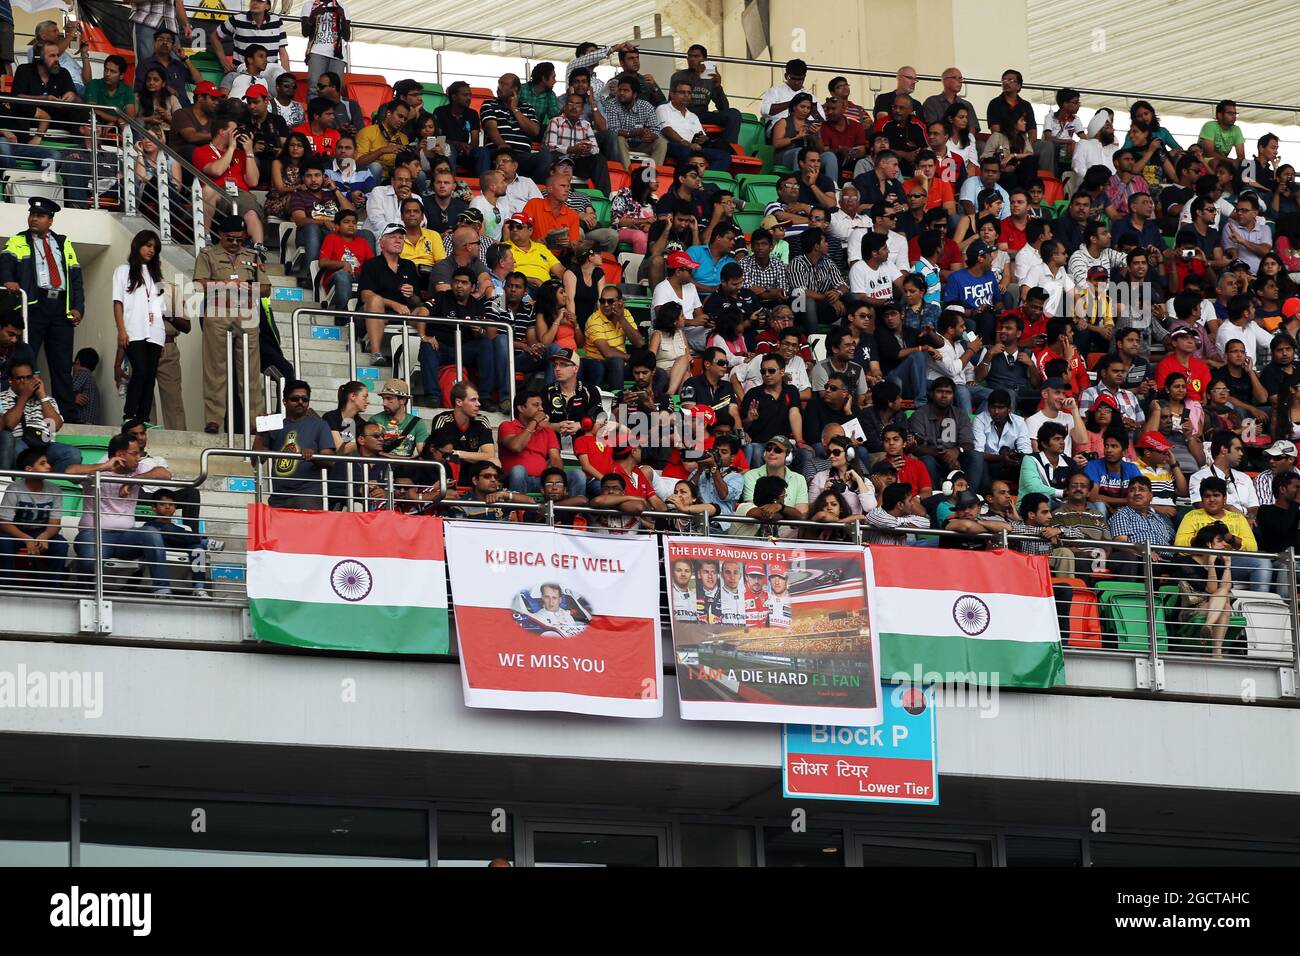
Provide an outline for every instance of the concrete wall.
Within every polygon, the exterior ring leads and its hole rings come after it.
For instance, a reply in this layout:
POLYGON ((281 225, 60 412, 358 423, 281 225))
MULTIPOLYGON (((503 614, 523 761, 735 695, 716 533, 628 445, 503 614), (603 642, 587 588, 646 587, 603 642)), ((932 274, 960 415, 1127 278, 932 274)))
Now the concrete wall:
MULTIPOLYGON (((0 733, 356 748, 377 750, 659 763, 667 765, 774 768, 780 765, 779 726, 680 720, 674 687, 668 682, 664 717, 656 720, 622 720, 470 709, 463 705, 459 669, 453 664, 133 647, 0 641, 0 672, 88 670, 103 673, 103 715, 89 719, 79 710, 0 707, 0 733)), ((970 778, 1070 782, 1283 794, 1300 794, 1300 710, 1258 706, 1046 694, 1003 693, 996 717, 984 718, 976 708, 940 708, 938 734, 941 773, 970 778)))

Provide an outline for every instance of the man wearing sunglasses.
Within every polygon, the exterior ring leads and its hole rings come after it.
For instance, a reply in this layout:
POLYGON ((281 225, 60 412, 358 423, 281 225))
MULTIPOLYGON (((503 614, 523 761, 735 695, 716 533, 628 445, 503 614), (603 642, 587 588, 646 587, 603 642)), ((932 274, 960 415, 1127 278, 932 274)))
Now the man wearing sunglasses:
POLYGON ((276 459, 271 466, 271 492, 268 502, 272 507, 317 510, 323 509, 321 475, 327 465, 312 460, 314 454, 333 454, 335 449, 331 429, 323 419, 310 413, 311 386, 303 381, 289 381, 285 386, 283 395, 284 411, 281 427, 257 433, 254 446, 257 450, 300 453, 302 459, 276 459))
POLYGON ((701 374, 689 378, 684 382, 679 391, 683 408, 688 408, 698 404, 706 404, 713 408, 718 418, 725 417, 730 420, 738 433, 741 429, 738 401, 731 382, 728 378, 729 364, 724 351, 720 347, 712 346, 705 350, 702 356, 703 370, 701 374))
POLYGON ((591 385, 613 391, 621 389, 625 380, 626 363, 629 358, 629 346, 639 349, 644 347, 645 339, 636 327, 635 320, 625 306, 622 294, 615 285, 607 284, 602 288, 598 301, 598 310, 585 320, 586 350, 588 354, 581 363, 582 379, 591 385))

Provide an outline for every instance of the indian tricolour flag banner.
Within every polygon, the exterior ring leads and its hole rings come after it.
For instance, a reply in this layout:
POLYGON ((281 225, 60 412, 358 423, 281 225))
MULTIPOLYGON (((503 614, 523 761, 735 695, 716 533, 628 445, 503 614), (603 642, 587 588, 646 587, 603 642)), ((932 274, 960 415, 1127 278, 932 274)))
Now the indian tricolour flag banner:
POLYGON ((365 513, 286 510, 253 503, 248 512, 247 588, 254 635, 260 640, 303 647, 405 654, 445 654, 449 652, 448 604, 442 518, 403 515, 385 511, 365 513))
POLYGON ((662 655, 659 627, 658 552, 653 536, 606 536, 533 525, 497 524, 473 520, 447 522, 446 535, 465 702, 470 707, 562 712, 651 719, 662 715, 662 655))
POLYGON ((870 547, 874 578, 872 605, 880 639, 882 679, 1027 687, 1049 687, 1064 684, 1064 662, 1047 558, 1009 551, 977 552, 895 546, 870 547))

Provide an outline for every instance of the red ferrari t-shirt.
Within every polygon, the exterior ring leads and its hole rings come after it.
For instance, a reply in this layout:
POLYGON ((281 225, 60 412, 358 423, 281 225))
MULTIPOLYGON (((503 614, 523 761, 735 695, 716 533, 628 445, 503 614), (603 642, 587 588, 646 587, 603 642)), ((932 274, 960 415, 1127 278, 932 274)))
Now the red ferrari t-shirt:
POLYGON ((1189 360, 1187 367, 1181 363, 1176 355, 1167 355, 1157 366, 1155 376, 1157 388, 1163 389, 1167 378, 1175 371, 1186 375, 1188 388, 1187 399, 1204 402, 1211 376, 1210 368, 1204 361, 1193 356, 1189 360))

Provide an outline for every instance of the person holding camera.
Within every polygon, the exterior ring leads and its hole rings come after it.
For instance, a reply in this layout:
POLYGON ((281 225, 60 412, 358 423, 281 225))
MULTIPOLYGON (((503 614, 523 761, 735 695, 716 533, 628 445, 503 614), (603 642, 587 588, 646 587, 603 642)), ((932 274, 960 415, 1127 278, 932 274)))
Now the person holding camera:
POLYGON ((714 439, 713 448, 699 460, 695 476, 701 501, 710 507, 710 517, 734 513, 742 494, 744 486, 744 475, 732 465, 740 449, 740 441, 734 435, 721 435, 714 439))
POLYGON ((874 508, 877 502, 873 485, 853 467, 858 453, 849 437, 837 434, 826 441, 826 453, 831 468, 815 473, 809 485, 809 496, 816 499, 824 492, 832 492, 841 495, 853 515, 862 515, 874 508))
POLYGON ((194 163, 202 172, 225 190, 225 196, 208 187, 203 188, 205 208, 209 221, 219 202, 228 210, 232 201, 237 213, 243 220, 256 251, 264 257, 265 252, 263 227, 260 204, 251 191, 261 183, 259 166, 254 159, 252 132, 233 118, 227 118, 214 124, 212 141, 194 150, 194 163))

